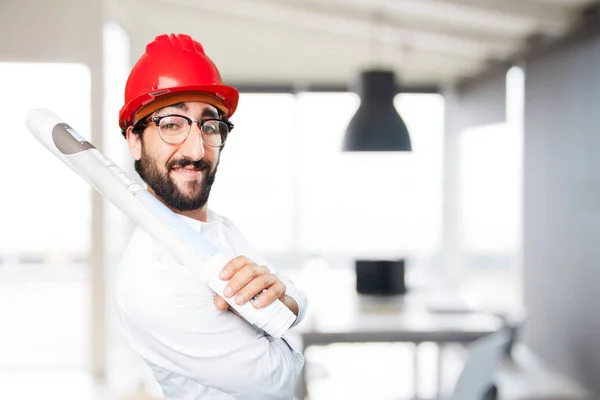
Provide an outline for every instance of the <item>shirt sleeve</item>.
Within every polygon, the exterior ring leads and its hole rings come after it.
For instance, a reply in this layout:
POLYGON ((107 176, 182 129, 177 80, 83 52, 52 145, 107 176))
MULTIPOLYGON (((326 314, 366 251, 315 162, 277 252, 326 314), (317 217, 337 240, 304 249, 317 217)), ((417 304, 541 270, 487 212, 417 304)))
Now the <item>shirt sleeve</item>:
POLYGON ((294 299, 298 305, 298 315, 291 327, 295 327, 303 320, 307 310, 308 302, 307 298, 303 291, 300 290, 288 277, 284 276, 280 276, 280 278, 286 286, 286 294, 294 299))
POLYGON ((302 355, 293 351, 284 340, 268 337, 231 311, 220 311, 215 307, 212 292, 202 284, 183 265, 145 265, 147 272, 142 276, 132 276, 121 281, 133 283, 136 278, 145 280, 139 285, 128 284, 120 285, 117 305, 122 325, 129 336, 135 339, 130 341, 135 350, 147 361, 164 369, 186 377, 204 386, 211 387, 237 398, 260 399, 293 399, 294 384, 304 362, 302 355))
POLYGON ((230 247, 234 250, 236 256, 244 255, 257 264, 266 266, 270 269, 272 273, 276 273, 286 286, 286 294, 293 298, 298 305, 298 315, 292 327, 297 325, 304 319, 308 305, 308 300, 304 292, 290 279, 287 276, 279 274, 274 266, 272 265, 258 253, 232 222, 228 219, 223 217, 225 233, 224 232, 225 240, 229 242, 230 247))

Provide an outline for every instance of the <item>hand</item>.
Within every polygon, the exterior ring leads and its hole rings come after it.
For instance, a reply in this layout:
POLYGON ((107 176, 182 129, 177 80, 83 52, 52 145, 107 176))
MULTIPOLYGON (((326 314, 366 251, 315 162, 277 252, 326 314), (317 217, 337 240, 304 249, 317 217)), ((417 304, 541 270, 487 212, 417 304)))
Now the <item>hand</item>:
MULTIPOLYGON (((233 297, 236 304, 241 305, 254 298, 251 303, 256 309, 263 308, 272 303, 277 299, 281 300, 292 311, 297 315, 298 311, 298 306, 294 299, 286 295, 286 287, 276 274, 271 273, 269 269, 265 266, 260 266, 250 260, 244 256, 240 256, 233 259, 226 264, 222 270, 219 277, 223 280, 230 280, 224 291, 225 297, 229 298, 233 297)), ((228 303, 219 296, 215 296, 215 304, 219 310, 225 310, 229 307, 228 303)))

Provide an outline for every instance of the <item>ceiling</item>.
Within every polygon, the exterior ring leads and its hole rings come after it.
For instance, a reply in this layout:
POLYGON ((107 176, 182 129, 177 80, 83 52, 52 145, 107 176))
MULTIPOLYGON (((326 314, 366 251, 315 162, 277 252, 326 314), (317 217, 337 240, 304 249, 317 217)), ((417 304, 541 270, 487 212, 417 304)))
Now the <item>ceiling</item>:
POLYGON ((394 68, 403 86, 443 85, 476 76, 500 61, 507 61, 526 50, 531 37, 561 37, 577 24, 584 9, 597 2, 588 0, 113 0, 109 5, 109 17, 120 23, 130 36, 134 62, 144 50, 145 44, 161 33, 188 33, 202 43, 207 53, 218 66, 225 81, 229 83, 266 86, 289 85, 300 88, 306 85, 336 86, 349 84, 361 69, 372 67, 394 68))

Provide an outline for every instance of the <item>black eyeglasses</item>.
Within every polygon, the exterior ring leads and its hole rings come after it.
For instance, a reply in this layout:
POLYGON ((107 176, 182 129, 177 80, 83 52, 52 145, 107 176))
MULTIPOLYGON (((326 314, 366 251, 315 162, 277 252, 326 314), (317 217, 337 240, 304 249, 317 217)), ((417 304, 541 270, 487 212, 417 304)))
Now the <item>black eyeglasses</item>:
POLYGON ((190 133, 192 123, 197 123, 202 135, 203 143, 212 147, 223 147, 228 134, 235 127, 231 122, 214 119, 192 119, 186 116, 175 114, 168 114, 170 115, 155 116, 150 119, 158 128, 159 135, 164 142, 171 144, 179 144, 184 142, 190 133))

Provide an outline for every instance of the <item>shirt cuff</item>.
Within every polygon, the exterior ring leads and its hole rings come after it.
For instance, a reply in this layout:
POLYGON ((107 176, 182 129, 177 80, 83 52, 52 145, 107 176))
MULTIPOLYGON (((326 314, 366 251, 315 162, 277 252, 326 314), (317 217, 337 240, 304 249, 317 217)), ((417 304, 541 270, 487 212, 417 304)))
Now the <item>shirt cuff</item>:
POLYGON ((288 279, 282 278, 282 280, 286 286, 286 294, 295 300, 298 306, 298 314, 296 319, 290 328, 297 326, 303 319, 306 313, 307 305, 308 301, 304 293, 300 290, 290 281, 288 279))

